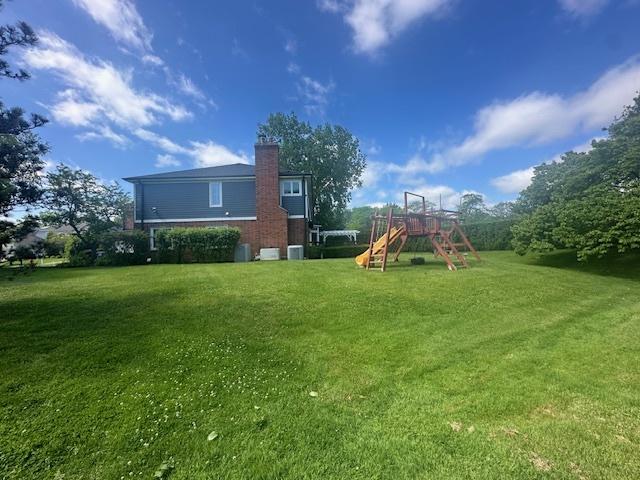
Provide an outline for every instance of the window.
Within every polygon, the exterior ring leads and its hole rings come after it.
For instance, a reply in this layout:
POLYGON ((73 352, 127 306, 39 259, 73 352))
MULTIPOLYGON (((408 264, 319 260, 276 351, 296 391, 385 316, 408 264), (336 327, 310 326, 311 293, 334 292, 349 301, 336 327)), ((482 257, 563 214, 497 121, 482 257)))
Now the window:
POLYGON ((219 181, 209 182, 209 207, 222 207, 222 182, 219 181))
POLYGON ((281 196, 302 196, 301 180, 287 180, 281 182, 281 196))
POLYGON ((149 234, 150 242, 150 250, 157 250, 157 245, 156 241, 157 237, 157 233, 161 230, 169 230, 171 229, 166 227, 164 228, 150 228, 149 234))

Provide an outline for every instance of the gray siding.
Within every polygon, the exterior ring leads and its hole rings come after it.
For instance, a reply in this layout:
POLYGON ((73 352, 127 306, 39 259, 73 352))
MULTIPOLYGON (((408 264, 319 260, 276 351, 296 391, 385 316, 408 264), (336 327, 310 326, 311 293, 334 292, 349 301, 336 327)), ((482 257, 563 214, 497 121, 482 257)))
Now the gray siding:
MULTIPOLYGON (((222 207, 209 207, 209 182, 182 182, 144 183, 142 187, 144 191, 144 220, 204 218, 256 217, 255 184, 255 179, 238 181, 222 180, 222 207), (157 211, 152 211, 154 206, 157 211)), ((142 200, 140 192, 141 185, 136 184, 136 220, 140 220, 142 211, 142 200)))
POLYGON ((282 207, 286 209, 289 215, 305 215, 305 197, 301 195, 302 196, 281 196, 281 203, 282 207))

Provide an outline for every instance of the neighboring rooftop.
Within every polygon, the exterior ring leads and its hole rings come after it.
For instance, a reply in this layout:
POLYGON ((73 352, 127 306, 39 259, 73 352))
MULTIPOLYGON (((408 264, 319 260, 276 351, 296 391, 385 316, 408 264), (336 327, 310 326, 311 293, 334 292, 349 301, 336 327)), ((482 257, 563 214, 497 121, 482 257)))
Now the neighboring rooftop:
MULTIPOLYGON (((140 180, 167 179, 177 179, 212 178, 235 177, 251 177, 255 176, 255 165, 244 164, 240 163, 233 164, 184 170, 172 172, 168 172, 139 176, 122 178, 126 181, 132 182, 140 180)), ((279 172, 281 176, 286 176, 309 175, 304 173, 282 170, 279 172)))

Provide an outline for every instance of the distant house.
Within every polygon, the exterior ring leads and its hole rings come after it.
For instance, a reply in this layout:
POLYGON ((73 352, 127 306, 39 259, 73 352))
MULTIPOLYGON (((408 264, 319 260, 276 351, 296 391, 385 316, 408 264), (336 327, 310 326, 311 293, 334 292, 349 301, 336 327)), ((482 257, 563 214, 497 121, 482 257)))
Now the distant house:
POLYGON ((240 243, 248 243, 255 255, 262 248, 280 248, 281 256, 286 256, 288 245, 305 245, 312 214, 311 175, 306 173, 279 170, 279 148, 277 144, 262 141, 255 145, 255 165, 234 164, 123 178, 134 185, 134 210, 133 227, 147 231, 150 235, 151 248, 155 250, 155 235, 161 229, 179 227, 203 227, 226 226, 238 227, 241 231, 240 243))

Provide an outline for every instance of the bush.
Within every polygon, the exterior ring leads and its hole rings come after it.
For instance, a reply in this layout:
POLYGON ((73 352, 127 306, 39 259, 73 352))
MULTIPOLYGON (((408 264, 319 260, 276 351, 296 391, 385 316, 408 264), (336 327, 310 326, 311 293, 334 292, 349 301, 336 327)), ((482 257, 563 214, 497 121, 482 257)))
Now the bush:
MULTIPOLYGON (((516 222, 513 220, 501 220, 488 222, 463 224, 461 227, 467 237, 476 250, 511 250, 513 236, 511 228, 516 222)), ((456 243, 461 240, 455 239, 456 243)))
POLYGON ((68 266, 75 267, 79 267, 92 266, 95 261, 95 257, 94 250, 90 247, 92 246, 84 244, 76 235, 69 235, 65 242, 64 255, 68 262, 68 266))
POLYGON ((346 258, 355 257, 359 255, 369 248, 368 244, 352 245, 336 246, 327 246, 317 245, 309 246, 307 250, 307 256, 309 259, 332 258, 346 258))
POLYGON ((61 257, 64 253, 65 245, 69 236, 69 235, 54 233, 56 232, 49 232, 45 241, 44 246, 45 255, 51 257, 61 257))
POLYGON ((234 250, 240 238, 240 232, 239 228, 223 227, 213 228, 176 228, 157 231, 156 242, 158 249, 158 258, 161 263, 192 263, 231 262, 234 258, 234 250))
POLYGON ((149 237, 147 233, 140 230, 132 230, 128 231, 118 231, 108 232, 101 235, 99 241, 99 247, 103 254, 97 258, 96 264, 102 266, 115 266, 136 265, 145 264, 149 255, 149 237))

